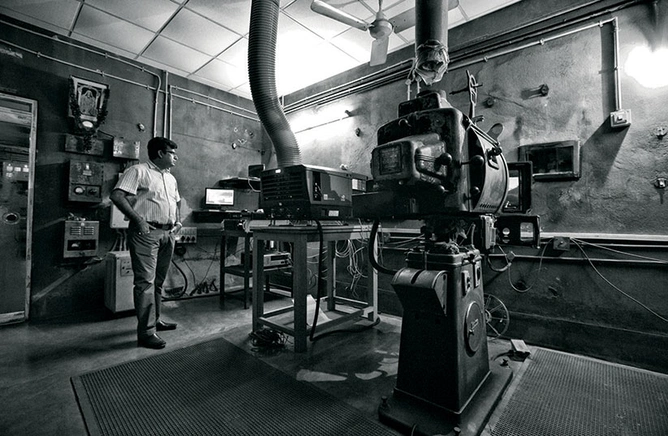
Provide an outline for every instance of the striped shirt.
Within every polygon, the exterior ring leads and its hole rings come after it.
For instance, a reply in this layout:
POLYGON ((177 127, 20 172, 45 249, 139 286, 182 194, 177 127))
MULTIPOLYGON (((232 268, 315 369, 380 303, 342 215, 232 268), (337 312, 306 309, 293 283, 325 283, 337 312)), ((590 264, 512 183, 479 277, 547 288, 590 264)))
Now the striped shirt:
POLYGON ((135 211, 147 221, 163 224, 173 224, 178 220, 177 209, 177 203, 181 199, 178 190, 177 181, 168 169, 162 171, 151 161, 130 166, 121 176, 114 189, 119 189, 134 196, 127 199, 135 211))

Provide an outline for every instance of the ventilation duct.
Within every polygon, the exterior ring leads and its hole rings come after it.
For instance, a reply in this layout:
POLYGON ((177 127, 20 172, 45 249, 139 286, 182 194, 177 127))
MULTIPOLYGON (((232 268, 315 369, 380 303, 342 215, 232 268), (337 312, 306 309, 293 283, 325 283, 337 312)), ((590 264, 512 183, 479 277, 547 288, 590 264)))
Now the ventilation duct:
POLYGON ((415 8, 416 17, 415 44, 415 58, 412 76, 418 75, 427 85, 440 81, 445 73, 449 62, 448 47, 448 10, 458 6, 458 0, 445 0, 441 1, 417 0, 415 8))
POLYGON ((251 8, 248 55, 248 69, 251 92, 258 116, 273 143, 277 158, 277 164, 278 168, 301 164, 301 157, 299 147, 278 99, 275 80, 275 65, 279 7, 279 0, 253 0, 251 8))

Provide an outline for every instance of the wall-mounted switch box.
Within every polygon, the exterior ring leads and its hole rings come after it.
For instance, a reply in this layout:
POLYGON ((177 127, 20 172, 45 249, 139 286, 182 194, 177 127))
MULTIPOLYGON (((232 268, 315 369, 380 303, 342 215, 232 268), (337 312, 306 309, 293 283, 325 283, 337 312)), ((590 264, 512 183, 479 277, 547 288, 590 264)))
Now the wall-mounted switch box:
POLYGON ((610 120, 612 128, 623 128, 631 126, 631 109, 621 109, 610 113, 610 120))

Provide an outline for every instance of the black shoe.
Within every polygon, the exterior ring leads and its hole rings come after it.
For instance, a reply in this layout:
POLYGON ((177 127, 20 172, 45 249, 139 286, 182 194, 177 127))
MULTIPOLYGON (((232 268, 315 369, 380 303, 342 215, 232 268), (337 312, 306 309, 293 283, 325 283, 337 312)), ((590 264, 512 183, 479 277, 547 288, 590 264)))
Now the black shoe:
POLYGON ((159 331, 173 330, 177 328, 177 324, 175 323, 171 323, 163 321, 158 321, 156 324, 156 330, 159 331))
POLYGON ((161 349, 166 346, 166 342, 160 338, 157 334, 153 334, 153 335, 138 339, 138 346, 154 349, 161 349))

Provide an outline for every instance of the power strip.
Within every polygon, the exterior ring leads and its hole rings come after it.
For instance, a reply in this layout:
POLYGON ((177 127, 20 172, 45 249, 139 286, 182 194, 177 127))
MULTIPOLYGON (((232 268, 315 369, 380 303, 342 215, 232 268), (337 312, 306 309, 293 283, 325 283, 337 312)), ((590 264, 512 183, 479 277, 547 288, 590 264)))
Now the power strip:
POLYGON ((179 232, 176 236, 176 242, 182 244, 197 244, 197 227, 182 227, 179 232))

